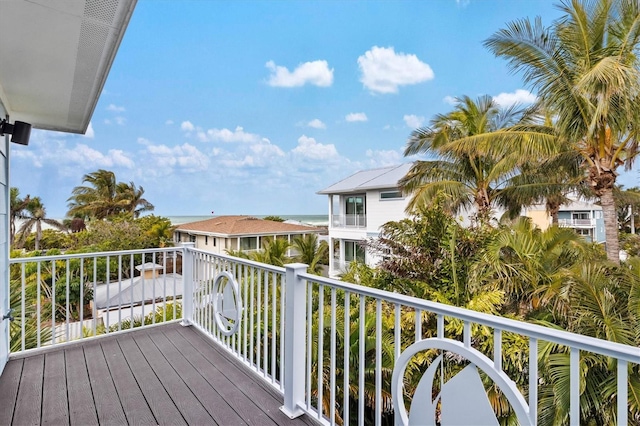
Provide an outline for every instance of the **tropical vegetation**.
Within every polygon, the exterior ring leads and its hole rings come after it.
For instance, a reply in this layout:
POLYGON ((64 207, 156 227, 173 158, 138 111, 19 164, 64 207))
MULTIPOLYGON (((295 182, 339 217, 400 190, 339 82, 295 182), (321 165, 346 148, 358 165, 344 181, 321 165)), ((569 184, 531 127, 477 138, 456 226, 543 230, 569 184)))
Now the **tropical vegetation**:
POLYGON ((81 218, 86 220, 111 218, 115 216, 121 216, 129 218, 138 218, 141 213, 154 210, 154 206, 143 197, 144 188, 136 186, 133 182, 127 183, 117 182, 114 172, 101 169, 83 176, 83 184, 72 189, 72 195, 68 200, 68 216, 81 218))

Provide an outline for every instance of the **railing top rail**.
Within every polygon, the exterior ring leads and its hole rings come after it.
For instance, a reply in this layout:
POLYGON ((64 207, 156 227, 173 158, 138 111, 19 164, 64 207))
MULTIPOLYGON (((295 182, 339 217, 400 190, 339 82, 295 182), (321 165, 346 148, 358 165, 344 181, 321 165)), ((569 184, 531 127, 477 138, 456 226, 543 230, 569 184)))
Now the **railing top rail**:
POLYGON ((205 250, 193 248, 185 248, 192 252, 225 259, 238 263, 244 264, 250 266, 256 267, 265 270, 284 274, 286 268, 262 263, 247 259, 224 254, 213 253, 205 250))
POLYGON ((480 324, 506 331, 517 333, 541 340, 577 348, 583 350, 628 361, 633 363, 640 364, 640 348, 565 331, 539 325, 483 313, 401 294, 327 278, 307 273, 301 273, 299 278, 370 297, 447 316, 455 317, 462 320, 480 324))
POLYGON ((83 258, 106 257, 113 257, 121 255, 131 255, 164 252, 181 252, 185 249, 182 247, 166 247, 162 248, 154 248, 130 250, 99 252, 89 252, 68 254, 56 255, 13 258, 8 259, 10 264, 50 261, 83 258))

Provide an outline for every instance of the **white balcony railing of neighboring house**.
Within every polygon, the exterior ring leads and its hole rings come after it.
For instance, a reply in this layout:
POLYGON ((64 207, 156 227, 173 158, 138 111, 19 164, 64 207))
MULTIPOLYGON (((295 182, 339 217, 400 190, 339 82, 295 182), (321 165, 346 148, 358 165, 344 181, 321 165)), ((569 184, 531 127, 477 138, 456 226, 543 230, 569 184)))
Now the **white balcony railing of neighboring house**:
POLYGON ((367 218, 365 214, 346 214, 342 215, 332 215, 331 226, 335 228, 366 228, 367 224, 367 218))
POLYGON ((596 225, 596 219, 558 219, 558 225, 562 227, 583 228, 594 228, 596 225))
MULTIPOLYGON (((539 366, 545 368, 545 356, 554 353, 568 364, 566 369, 558 368, 554 374, 566 373, 570 424, 580 424, 580 408, 583 367, 598 357, 607 357, 612 372, 617 424, 628 424, 629 371, 635 371, 640 363, 640 351, 636 348, 554 329, 308 274, 305 265, 295 264, 277 267, 187 247, 180 248, 47 257, 10 260, 12 276, 12 307, 22 307, 21 316, 16 315, 23 339, 33 333, 43 333, 39 316, 34 330, 24 328, 29 315, 57 306, 55 325, 71 323, 69 305, 76 296, 76 284, 83 282, 96 291, 103 273, 115 286, 124 281, 112 279, 133 269, 138 262, 155 263, 164 266, 181 258, 183 293, 169 292, 170 281, 149 288, 164 291, 142 299, 151 312, 150 300, 166 305, 180 299, 182 307, 181 315, 166 316, 168 321, 182 319, 183 324, 195 326, 261 377, 282 395, 284 412, 292 417, 305 413, 327 424, 373 421, 378 426, 395 414, 395 424, 408 424, 403 387, 408 374, 419 374, 407 366, 415 355, 423 352, 422 359, 433 359, 416 388, 413 400, 424 406, 410 410, 411 417, 441 409, 437 398, 432 404, 432 382, 439 388, 439 398, 463 398, 462 404, 476 403, 467 399, 480 385, 481 393, 485 388, 475 369, 483 370, 485 381, 490 378, 509 403, 520 424, 538 424, 538 388, 549 378, 541 375, 539 366), (31 281, 34 277, 43 282, 35 307, 29 307, 25 295, 34 301, 31 281), (443 378, 452 363, 466 368, 445 383, 443 378), (519 344, 518 356, 503 351, 503 346, 519 344), (43 276, 56 267, 56 291, 49 275, 43 276), (517 385, 506 375, 514 371, 521 383, 517 385), (77 277, 74 262, 84 265, 77 277), (94 272, 88 282, 87 270, 94 272)), ((39 340, 38 347, 60 343, 55 337, 39 340)), ((129 328, 112 323, 107 332, 114 333, 129 328)), ((122 304, 114 309, 122 313, 132 308, 122 304)), ((428 420, 411 418, 414 425, 428 420)), ((455 415, 469 410, 456 410, 455 415)))

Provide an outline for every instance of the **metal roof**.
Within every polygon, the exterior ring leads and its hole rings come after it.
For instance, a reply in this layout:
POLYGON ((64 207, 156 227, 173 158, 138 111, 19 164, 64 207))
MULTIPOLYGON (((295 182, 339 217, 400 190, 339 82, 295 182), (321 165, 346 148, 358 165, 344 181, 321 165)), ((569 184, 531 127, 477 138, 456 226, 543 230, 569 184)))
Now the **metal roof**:
POLYGON ((351 193, 373 189, 382 189, 397 188, 399 180, 404 177, 413 165, 413 163, 405 163, 400 165, 360 171, 334 184, 323 190, 316 192, 319 194, 330 194, 351 193))
POLYGON ((0 1, 0 100, 12 121, 17 120, 28 122, 35 128, 77 133, 85 133, 111 66, 135 6, 137 0, 12 0, 0 1))

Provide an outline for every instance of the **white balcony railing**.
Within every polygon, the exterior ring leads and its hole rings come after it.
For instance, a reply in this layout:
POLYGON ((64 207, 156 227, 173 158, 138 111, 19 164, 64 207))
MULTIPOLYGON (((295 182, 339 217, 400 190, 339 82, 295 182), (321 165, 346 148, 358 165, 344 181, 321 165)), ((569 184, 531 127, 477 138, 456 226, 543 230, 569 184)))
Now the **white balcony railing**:
POLYGON ((331 226, 335 228, 366 228, 367 224, 367 218, 365 214, 346 214, 342 215, 332 215, 331 226))
POLYGON ((558 219, 558 225, 562 227, 585 228, 594 228, 596 225, 596 219, 558 219))
POLYGON ((11 352, 22 352, 141 326, 153 325, 157 322, 182 319, 181 302, 183 290, 183 280, 179 272, 183 248, 164 248, 160 249, 89 253, 9 259, 10 269, 10 303, 14 320, 10 326, 11 352))
MULTIPOLYGON (((579 425, 581 393, 584 367, 601 356, 610 370, 618 424, 628 424, 628 401, 629 371, 636 381, 640 349, 563 331, 308 274, 305 265, 295 264, 281 268, 186 247, 169 249, 12 259, 12 307, 22 308, 16 320, 21 328, 22 350, 26 350, 24 341, 33 333, 38 334, 38 347, 63 342, 54 335, 43 339, 43 328, 70 323, 73 316, 82 321, 82 310, 73 315, 71 305, 87 298, 75 287, 96 290, 102 281, 109 280, 112 286, 121 286, 136 265, 154 263, 180 269, 178 259, 182 260, 182 312, 165 315, 167 320, 182 319, 184 324, 196 327, 257 373, 283 395, 283 411, 293 417, 306 413, 325 423, 386 424, 394 415, 396 425, 407 421, 402 388, 417 371, 400 369, 414 350, 425 350, 422 360, 435 361, 435 353, 458 352, 442 358, 441 378, 451 368, 446 363, 462 366, 471 361, 496 383, 521 424, 538 424, 538 388, 551 378, 543 372, 551 353, 555 362, 566 360, 567 369, 558 368, 554 374, 566 374, 570 423, 579 425), (508 345, 518 345, 518 351, 503 352, 508 345), (47 310, 54 319, 42 319, 47 310), (42 284, 33 289, 32 280, 42 284), (40 296, 32 299, 38 287, 40 296), (27 300, 36 300, 31 308, 27 300), (30 315, 37 319, 29 324, 30 315)), ((181 300, 177 285, 171 293, 171 282, 162 280, 161 284, 143 288, 159 292, 139 299, 147 314, 154 310, 152 303, 166 307, 181 300)), ((120 303, 111 309, 122 314, 132 309, 123 298, 116 298, 120 303)), ((110 333, 131 328, 119 322, 104 328, 110 333)), ((97 334, 95 326, 87 334, 97 334)))

